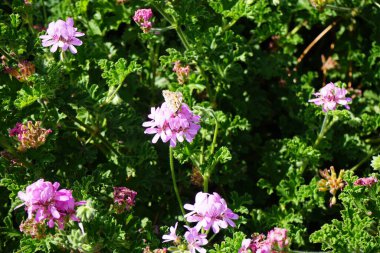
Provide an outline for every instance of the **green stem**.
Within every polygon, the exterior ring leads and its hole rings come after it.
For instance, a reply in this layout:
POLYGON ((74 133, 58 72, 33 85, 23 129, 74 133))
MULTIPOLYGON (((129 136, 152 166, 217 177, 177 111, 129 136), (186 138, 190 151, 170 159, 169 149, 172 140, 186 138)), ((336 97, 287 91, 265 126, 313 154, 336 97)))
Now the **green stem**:
MULTIPOLYGON (((217 139, 219 125, 217 120, 215 116, 215 127, 214 131, 213 140, 211 145, 210 156, 214 154, 215 147, 217 139)), ((208 192, 209 179, 212 173, 213 167, 211 170, 207 169, 203 175, 203 190, 204 192, 208 192)))
POLYGON ((328 116, 328 111, 325 115, 321 128, 321 129, 313 146, 314 147, 318 146, 321 141, 325 135, 326 133, 332 125, 333 124, 327 124, 329 115, 328 116))
POLYGON ((108 96, 104 104, 106 104, 110 103, 117 93, 121 87, 123 83, 120 83, 118 86, 109 97, 108 96))
POLYGON ((357 169, 366 162, 374 155, 380 151, 380 146, 378 147, 374 150, 371 152, 364 158, 358 163, 350 169, 348 170, 355 171, 357 169))
POLYGON ((176 181, 175 171, 174 170, 173 153, 172 147, 169 147, 169 154, 170 166, 171 174, 173 185, 173 186, 178 203, 183 216, 185 216, 185 212, 184 210, 182 201, 180 197, 176 181))
POLYGON ((74 117, 69 114, 65 112, 63 113, 68 116, 70 119, 83 127, 92 135, 100 139, 107 147, 110 150, 115 154, 118 156, 122 156, 108 141, 107 139, 89 126, 88 126, 83 122, 75 117, 74 117))
POLYGON ((217 234, 215 232, 210 238, 208 241, 208 244, 214 239, 217 234))

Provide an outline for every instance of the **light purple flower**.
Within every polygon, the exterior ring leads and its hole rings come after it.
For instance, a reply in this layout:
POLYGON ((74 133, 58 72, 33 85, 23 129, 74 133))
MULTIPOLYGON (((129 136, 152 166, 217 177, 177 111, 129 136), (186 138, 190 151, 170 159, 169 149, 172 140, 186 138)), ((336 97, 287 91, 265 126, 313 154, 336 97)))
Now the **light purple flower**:
POLYGON ((184 209, 192 211, 184 216, 188 222, 197 222, 195 228, 199 231, 202 227, 206 230, 212 229, 214 233, 218 233, 222 227, 224 229, 230 225, 231 227, 235 227, 235 224, 232 220, 238 219, 239 216, 231 211, 228 207, 224 199, 220 197, 220 195, 214 192, 212 195, 207 193, 199 192, 196 196, 194 205, 188 204, 184 204, 184 209))
POLYGON ((178 244, 178 243, 180 239, 176 234, 176 230, 178 225, 178 223, 177 221, 174 227, 171 226, 170 229, 170 234, 168 235, 164 235, 163 234, 162 239, 164 239, 163 243, 170 242, 168 241, 172 241, 176 244, 178 244))
POLYGON ((251 253, 252 251, 250 249, 251 241, 253 240, 249 239, 244 239, 242 242, 241 248, 239 249, 238 253, 251 253))
POLYGON ((50 51, 55 53, 59 46, 65 52, 68 48, 73 54, 77 54, 77 49, 74 47, 82 45, 82 41, 77 38, 86 35, 81 32, 77 32, 77 28, 74 27, 74 22, 72 18, 67 18, 66 21, 60 20, 54 21, 50 23, 47 30, 47 34, 39 37, 42 39, 42 46, 47 47, 52 46, 50 51))
POLYGON ((334 83, 330 82, 330 83, 324 86, 319 92, 313 94, 318 98, 312 99, 310 99, 309 102, 312 102, 317 105, 321 105, 324 112, 326 112, 330 110, 335 110, 338 104, 345 106, 346 109, 350 109, 348 102, 350 102, 353 100, 350 98, 346 98, 347 91, 345 88, 341 88, 337 87, 334 83))
POLYGON ((366 178, 361 178, 357 179, 354 183, 355 186, 371 186, 378 182, 378 180, 374 177, 368 177, 366 178))
POLYGON ((206 253, 206 249, 202 248, 201 246, 207 245, 208 241, 206 238, 208 236, 205 234, 199 234, 197 229, 195 228, 191 228, 187 226, 183 226, 186 227, 188 230, 184 235, 185 238, 188 243, 188 249, 190 252, 191 253, 196 253, 196 251, 200 252, 201 253, 206 253))
POLYGON ((56 222, 60 230, 63 229, 67 218, 74 221, 79 221, 75 214, 75 206, 86 204, 85 201, 76 202, 72 195, 72 191, 64 189, 58 190, 60 185, 58 182, 52 183, 41 179, 26 187, 26 192, 18 192, 18 197, 25 202, 16 208, 24 205, 28 213, 28 219, 33 219, 37 222, 47 221, 48 227, 53 228, 56 222))
POLYGON ((171 106, 165 101, 160 107, 156 108, 152 107, 151 112, 147 117, 152 120, 143 123, 143 127, 148 127, 143 133, 150 134, 154 134, 152 141, 152 143, 156 143, 160 137, 164 143, 170 141, 170 147, 176 147, 177 141, 182 142, 185 140, 188 142, 192 142, 198 132, 200 128, 199 121, 200 123, 200 116, 194 114, 186 104, 182 103, 179 108, 176 112, 172 110, 171 106))
POLYGON ((151 9, 138 9, 135 13, 133 19, 136 23, 140 25, 140 26, 143 30, 144 33, 148 33, 152 27, 152 24, 150 20, 153 16, 153 13, 151 9))

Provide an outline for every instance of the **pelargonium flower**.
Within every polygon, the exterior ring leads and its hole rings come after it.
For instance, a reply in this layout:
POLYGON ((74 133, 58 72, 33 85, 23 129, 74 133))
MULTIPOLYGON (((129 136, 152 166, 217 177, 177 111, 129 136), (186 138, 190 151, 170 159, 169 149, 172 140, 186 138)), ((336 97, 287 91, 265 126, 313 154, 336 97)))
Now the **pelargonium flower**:
POLYGON ((345 88, 341 88, 337 87, 334 83, 330 82, 330 83, 324 86, 319 92, 313 94, 318 98, 312 99, 310 99, 309 102, 312 102, 317 105, 321 105, 324 112, 328 112, 330 110, 335 110, 338 104, 343 105, 346 109, 350 109, 348 102, 350 102, 353 100, 350 98, 346 98, 347 91, 345 88))
POLYGON ((25 124, 17 123, 14 128, 9 130, 9 136, 12 137, 17 137, 18 140, 20 144, 18 148, 21 151, 25 151, 26 149, 33 148, 37 148, 46 142, 46 137, 53 131, 50 129, 46 129, 41 127, 41 121, 37 121, 34 123, 31 121, 29 121, 25 124))
POLYGON ((289 240, 287 237, 287 230, 282 228, 278 228, 276 227, 267 233, 267 240, 269 241, 272 246, 272 249, 274 249, 282 251, 286 249, 289 245, 289 240))
POLYGON ((185 103, 180 103, 177 111, 173 111, 173 106, 170 105, 170 101, 166 101, 160 107, 156 108, 152 107, 151 112, 148 116, 151 120, 143 123, 143 126, 148 128, 143 133, 150 134, 155 134, 152 140, 152 143, 156 143, 160 137, 164 143, 170 141, 170 147, 176 147, 177 141, 182 142, 185 140, 191 143, 200 129, 199 121, 200 123, 200 116, 194 114, 190 109, 185 103))
POLYGON ((368 177, 366 178, 361 178, 357 179, 354 183, 355 186, 371 186, 378 182, 378 180, 374 177, 368 177))
POLYGON ((72 195, 72 191, 65 189, 58 190, 60 185, 58 182, 52 183, 41 179, 26 187, 26 193, 19 191, 18 196, 24 203, 16 208, 25 205, 25 208, 28 213, 28 219, 34 219, 36 223, 47 221, 48 227, 53 228, 55 223, 57 224, 59 229, 63 229, 64 225, 67 220, 79 221, 75 214, 75 207, 87 203, 84 201, 76 202, 72 195))
POLYGON ((198 230, 195 228, 191 228, 187 226, 185 226, 188 230, 184 235, 184 237, 188 244, 188 249, 190 252, 191 253, 196 253, 196 251, 200 252, 201 253, 206 253, 206 249, 202 248, 201 246, 207 245, 208 241, 206 238, 208 236, 205 234, 199 234, 198 230))
POLYGON ((178 223, 177 221, 174 227, 171 226, 170 229, 170 234, 168 235, 164 235, 163 234, 162 239, 164 239, 163 243, 170 242, 168 241, 172 241, 175 243, 173 244, 178 244, 180 242, 180 238, 176 235, 176 231, 178 224, 178 223))
POLYGON ((54 21, 50 23, 47 30, 47 34, 39 37, 42 39, 42 46, 47 47, 52 46, 50 51, 55 53, 58 47, 65 51, 69 49, 71 53, 76 54, 78 50, 74 47, 82 45, 82 41, 77 38, 86 35, 81 32, 77 32, 77 28, 74 27, 74 22, 72 18, 67 18, 66 21, 60 19, 54 22, 54 21))
POLYGON ((317 184, 318 186, 318 190, 321 191, 329 191, 332 195, 331 199, 330 200, 330 207, 335 204, 336 204, 336 195, 339 189, 340 191, 344 186, 343 176, 344 174, 344 170, 340 170, 338 177, 333 166, 330 166, 330 167, 329 171, 328 169, 320 170, 320 175, 324 178, 320 180, 319 180, 317 184))
POLYGON ((270 241, 265 238, 267 237, 263 234, 256 234, 253 238, 250 247, 253 253, 272 253, 272 245, 270 241))
POLYGON ((238 219, 239 216, 231 211, 228 207, 224 199, 220 197, 220 195, 214 192, 212 195, 207 193, 199 192, 196 196, 194 205, 188 204, 184 204, 184 209, 192 211, 184 216, 188 222, 197 222, 195 228, 199 231, 202 227, 206 230, 212 229, 214 233, 218 233, 220 230, 220 228, 227 228, 229 224, 231 227, 235 227, 235 224, 232 220, 238 219))
POLYGON ((252 252, 250 248, 252 247, 250 247, 251 245, 251 241, 253 240, 249 239, 244 239, 242 242, 241 248, 238 251, 238 253, 250 253, 252 252))
POLYGON ((134 191, 129 189, 126 187, 114 187, 114 202, 118 204, 118 207, 122 207, 117 210, 120 213, 124 211, 124 210, 128 210, 132 208, 131 207, 135 205, 135 198, 137 194, 138 193, 134 191))
POLYGON ((152 27, 152 24, 150 20, 153 16, 153 13, 151 9, 138 9, 135 13, 133 19, 136 23, 140 25, 140 26, 143 30, 144 33, 148 33, 152 27))

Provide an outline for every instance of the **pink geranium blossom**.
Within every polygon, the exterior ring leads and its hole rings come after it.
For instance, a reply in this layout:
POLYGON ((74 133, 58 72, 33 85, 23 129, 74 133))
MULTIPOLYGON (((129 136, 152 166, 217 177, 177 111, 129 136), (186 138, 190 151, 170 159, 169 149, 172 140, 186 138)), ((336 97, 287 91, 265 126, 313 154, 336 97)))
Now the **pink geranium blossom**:
POLYGON ((252 251, 250 249, 251 243, 251 239, 244 239, 242 242, 241 248, 239 249, 238 253, 251 253, 252 251))
POLYGON ((201 246, 207 245, 208 241, 206 238, 208 236, 205 234, 199 234, 198 230, 195 228, 191 228, 187 226, 185 226, 188 230, 184 235, 184 237, 188 244, 188 249, 190 252, 191 253, 196 253, 196 251, 200 252, 201 253, 206 253, 206 249, 202 248, 201 246))
POLYGON ((138 193, 126 187, 114 187, 114 202, 118 204, 118 206, 117 211, 120 213, 124 211, 125 210, 130 210, 135 204, 135 198, 137 194, 138 193))
POLYGON ((144 33, 148 33, 152 27, 152 22, 149 20, 153 17, 153 13, 151 9, 138 9, 135 13, 133 19, 136 23, 140 25, 140 26, 143 30, 144 33))
POLYGON ((365 178, 361 178, 357 179, 354 183, 355 186, 371 186, 378 182, 378 180, 376 178, 372 177, 369 177, 365 178))
POLYGON ((206 230, 212 229, 214 233, 218 233, 222 227, 224 229, 230 225, 231 227, 235 227, 235 224, 232 220, 238 219, 238 215, 234 213, 228 208, 226 203, 224 199, 220 197, 220 195, 216 193, 211 194, 200 192, 196 195, 196 197, 194 205, 189 204, 185 204, 183 208, 192 211, 184 216, 188 222, 197 222, 195 228, 199 231, 202 227, 206 230))
POLYGON ((74 47, 82 45, 82 41, 77 38, 86 35, 81 32, 77 32, 77 28, 74 27, 74 22, 72 18, 67 18, 66 21, 60 19, 54 22, 54 21, 50 23, 47 30, 47 34, 39 37, 42 39, 42 44, 45 48, 51 46, 50 52, 56 52, 58 47, 65 51, 69 49, 71 53, 76 54, 78 50, 74 47))
POLYGON ((171 226, 170 229, 170 234, 168 235, 164 235, 163 234, 162 239, 164 239, 163 243, 170 242, 168 241, 172 241, 176 244, 178 244, 180 239, 176 234, 176 230, 178 225, 178 223, 177 221, 174 227, 171 226))
POLYGON ((311 99, 308 101, 320 106, 322 106, 323 111, 326 112, 330 110, 335 110, 338 104, 343 105, 346 109, 350 109, 348 103, 352 101, 352 99, 350 98, 346 98, 347 91, 345 88, 341 88, 337 87, 334 83, 330 82, 330 83, 324 86, 319 92, 313 94, 318 98, 311 99))
POLYGON ((177 141, 182 142, 185 140, 191 143, 198 132, 200 128, 199 122, 200 120, 200 116, 194 114, 190 109, 185 103, 180 103, 178 111, 173 111, 172 106, 169 105, 168 102, 164 102, 160 107, 156 108, 152 107, 151 112, 148 116, 151 120, 143 123, 143 126, 148 128, 143 133, 150 134, 154 134, 152 142, 155 143, 161 138, 162 141, 166 143, 166 142, 170 141, 170 146, 175 148, 177 141))
POLYGON ((59 229, 63 229, 65 222, 69 219, 75 221, 79 221, 75 214, 75 206, 86 204, 85 201, 76 202, 72 195, 72 191, 65 189, 58 190, 60 185, 58 182, 52 183, 41 179, 26 187, 26 192, 19 191, 18 196, 24 203, 18 207, 25 205, 25 208, 28 213, 28 219, 33 219, 37 222, 47 221, 48 227, 53 228, 55 223, 57 224, 59 229))
POLYGON ((257 234, 251 239, 244 239, 241 247, 237 253, 250 253, 248 252, 257 253, 271 253, 288 252, 289 246, 289 240, 287 236, 287 230, 280 228, 275 228, 268 232, 266 237, 264 234, 257 234))

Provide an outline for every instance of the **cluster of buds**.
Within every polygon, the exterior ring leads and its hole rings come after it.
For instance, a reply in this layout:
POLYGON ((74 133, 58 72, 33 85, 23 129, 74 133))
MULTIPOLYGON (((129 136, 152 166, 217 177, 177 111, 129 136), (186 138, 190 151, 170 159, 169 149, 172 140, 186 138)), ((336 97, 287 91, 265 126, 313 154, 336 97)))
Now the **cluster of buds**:
POLYGON ((135 204, 135 198, 137 194, 138 193, 125 187, 114 187, 114 203, 117 203, 117 205, 115 205, 115 208, 117 213, 121 213, 125 211, 126 210, 130 210, 135 204))
POLYGON ((181 66, 181 65, 180 61, 176 61, 174 64, 173 71, 176 72, 177 76, 177 80, 179 84, 184 84, 184 83, 187 79, 189 75, 190 71, 190 66, 188 65, 184 66, 186 67, 181 66))
POLYGON ((9 67, 7 64, 7 58, 4 56, 1 57, 3 67, 5 72, 7 73, 21 82, 23 82, 27 81, 29 77, 35 73, 35 65, 31 62, 25 60, 18 62, 17 67, 9 67))
POLYGON ((25 124, 17 123, 15 127, 9 131, 9 136, 13 137, 17 137, 18 140, 20 144, 18 148, 20 151, 24 151, 31 148, 37 148, 46 142, 46 137, 53 131, 50 129, 46 129, 41 127, 41 121, 36 121, 33 125, 33 121, 29 121, 25 124))
POLYGON ((369 187, 373 185, 379 181, 374 177, 368 177, 366 178, 361 178, 357 179, 354 183, 355 186, 367 186, 369 187))
POLYGON ((287 236, 287 230, 285 229, 275 227, 275 228, 269 231, 266 236, 263 234, 258 234, 256 233, 252 235, 252 239, 243 239, 241 247, 237 253, 283 253, 289 251, 289 239, 287 236))
POLYGON ((332 195, 331 199, 330 200, 330 207, 335 204, 336 204, 336 195, 337 191, 342 189, 343 188, 345 184, 343 180, 344 170, 340 170, 338 178, 333 166, 332 165, 328 171, 328 169, 320 170, 320 174, 323 178, 318 183, 318 190, 321 191, 329 191, 332 195))
POLYGON ((46 235, 46 227, 44 223, 45 222, 39 221, 38 223, 35 219, 31 218, 32 219, 26 219, 28 220, 22 222, 19 227, 20 231, 36 239, 41 239, 45 237, 46 235))
POLYGON ((133 19, 136 23, 140 26, 144 33, 148 33, 151 30, 152 26, 152 22, 150 21, 153 16, 153 13, 151 9, 138 9, 135 13, 133 19))

